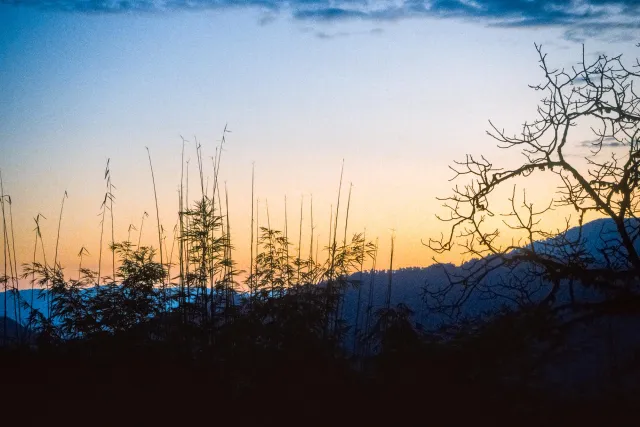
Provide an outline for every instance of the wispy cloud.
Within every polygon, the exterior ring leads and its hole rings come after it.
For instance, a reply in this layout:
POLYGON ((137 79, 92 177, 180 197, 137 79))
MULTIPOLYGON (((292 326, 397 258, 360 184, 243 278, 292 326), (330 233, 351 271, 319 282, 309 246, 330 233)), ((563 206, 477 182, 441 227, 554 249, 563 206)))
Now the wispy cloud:
POLYGON ((486 25, 504 27, 557 27, 565 29, 565 36, 568 40, 581 41, 586 37, 614 35, 614 39, 622 39, 640 29, 640 2, 635 0, 406 0, 0 0, 0 3, 35 6, 43 8, 88 13, 125 13, 166 12, 182 10, 207 10, 241 8, 263 9, 271 14, 286 14, 298 20, 325 22, 330 21, 362 20, 371 21, 394 21, 411 18, 428 18, 470 20, 480 22, 486 25))
POLYGON ((599 138, 591 140, 587 140, 580 142, 580 146, 589 148, 610 147, 621 147, 626 145, 617 139, 613 137, 605 137, 601 139, 599 138))
POLYGON ((334 32, 318 31, 313 31, 316 38, 327 40, 338 38, 348 37, 356 35, 376 34, 380 34, 384 32, 384 30, 380 28, 373 28, 373 29, 366 31, 349 32, 341 31, 334 32))

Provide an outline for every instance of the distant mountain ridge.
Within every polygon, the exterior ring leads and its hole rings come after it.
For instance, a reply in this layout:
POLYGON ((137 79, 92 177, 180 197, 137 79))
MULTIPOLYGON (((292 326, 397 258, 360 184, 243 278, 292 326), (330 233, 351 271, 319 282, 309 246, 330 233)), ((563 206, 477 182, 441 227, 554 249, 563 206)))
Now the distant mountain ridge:
MULTIPOLYGON (((451 264, 436 264, 426 267, 411 267, 394 270, 392 274, 391 305, 402 303, 410 307, 414 312, 417 320, 425 324, 434 325, 447 319, 427 312, 424 302, 423 288, 428 287, 432 289, 446 285, 448 275, 464 275, 471 266, 485 260, 473 259, 458 266, 451 264)), ((488 274, 484 282, 486 289, 481 289, 466 302, 466 315, 474 316, 503 305, 514 306, 513 295, 497 293, 488 289, 508 275, 517 274, 511 269, 502 267, 488 274)), ((389 277, 388 270, 378 270, 373 273, 367 271, 352 274, 351 279, 360 282, 360 315, 364 315, 369 292, 369 287, 373 282, 373 310, 385 306, 389 277)), ((597 219, 582 226, 582 242, 587 251, 599 265, 602 261, 602 256, 600 252, 607 245, 599 238, 617 233, 615 225, 611 219, 597 219)), ((46 311, 45 290, 31 289, 19 291, 21 301, 34 302, 34 307, 42 312, 46 311)), ((355 316, 357 311, 358 289, 350 288, 345 296, 344 316, 349 323, 355 323, 355 316)), ((553 238, 533 243, 535 247, 540 252, 556 250, 553 238)), ((539 282, 540 289, 530 289, 531 297, 542 297, 548 283, 539 282)), ((7 296, 7 315, 11 318, 15 317, 13 310, 13 295, 10 291, 7 296)), ((576 240, 580 231, 577 226, 568 230, 564 237, 569 240, 576 240)), ((28 316, 28 311, 23 307, 19 315, 24 319, 28 316)), ((636 247, 640 252, 640 239, 636 239, 636 247)), ((0 316, 4 315, 4 307, 0 303, 0 316)), ((627 222, 633 226, 640 225, 639 221, 627 222)), ((0 292, 0 302, 5 297, 0 292)), ((565 299, 566 295, 560 295, 560 299, 565 299)), ((456 294, 454 288, 451 295, 456 294)))

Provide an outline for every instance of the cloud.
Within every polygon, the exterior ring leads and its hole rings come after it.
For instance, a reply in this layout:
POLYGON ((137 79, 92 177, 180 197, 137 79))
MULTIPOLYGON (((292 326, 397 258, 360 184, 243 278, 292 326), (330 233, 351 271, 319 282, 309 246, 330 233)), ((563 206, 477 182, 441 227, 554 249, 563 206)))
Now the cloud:
POLYGON ((260 26, 265 26, 270 24, 275 21, 277 18, 276 14, 270 13, 265 13, 259 18, 258 22, 260 26))
POLYGON ((365 19, 369 18, 369 15, 363 11, 329 7, 330 8, 325 8, 306 10, 299 10, 294 12, 294 17, 298 19, 307 19, 327 21, 332 21, 354 19, 356 18, 365 19))
POLYGON ((635 0, 423 0, 0 0, 4 4, 26 5, 44 8, 87 13, 123 13, 168 12, 182 10, 210 10, 247 8, 263 10, 273 14, 285 14, 297 20, 323 22, 358 20, 382 22, 414 18, 454 19, 480 22, 488 26, 529 28, 538 27, 557 27, 565 29, 565 39, 578 42, 588 37, 611 35, 616 40, 622 40, 640 29, 640 2, 635 0))
POLYGON ((613 137, 607 136, 602 139, 598 138, 593 140, 586 140, 579 143, 580 146, 589 148, 608 147, 621 147, 626 145, 617 139, 613 137))
POLYGON ((314 36, 320 39, 327 40, 352 36, 357 35, 376 34, 374 35, 380 34, 384 32, 384 30, 380 28, 374 28, 367 31, 349 32, 341 31, 330 33, 332 32, 318 31, 314 31, 314 36))
POLYGON ((273 0, 0 0, 0 4, 19 5, 37 7, 42 9, 86 13, 108 13, 112 14, 123 13, 147 13, 168 12, 186 10, 210 10, 240 8, 258 8, 264 10, 279 11, 283 5, 281 1, 273 0))

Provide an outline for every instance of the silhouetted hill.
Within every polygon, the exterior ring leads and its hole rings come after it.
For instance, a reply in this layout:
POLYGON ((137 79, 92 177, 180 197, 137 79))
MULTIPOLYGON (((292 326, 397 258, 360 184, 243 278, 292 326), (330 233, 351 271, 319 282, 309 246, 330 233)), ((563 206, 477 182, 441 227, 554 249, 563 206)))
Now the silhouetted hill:
MULTIPOLYGON (((447 277, 464 277, 474 265, 485 260, 474 259, 457 266, 453 264, 437 264, 427 267, 413 267, 394 270, 392 274, 391 295, 391 306, 402 302, 414 310, 414 319, 427 327, 435 327, 452 320, 448 315, 429 310, 428 305, 433 304, 428 297, 425 305, 424 288, 434 291, 448 285, 447 277)), ((543 280, 533 281, 520 288, 505 284, 505 278, 518 279, 527 273, 528 266, 523 264, 514 269, 506 266, 497 268, 486 275, 480 286, 470 293, 461 306, 461 317, 474 317, 494 310, 502 306, 513 307, 525 298, 534 303, 545 295, 551 285, 543 280)), ((359 321, 366 315, 369 290, 372 285, 372 311, 385 306, 389 280, 389 270, 378 270, 374 272, 353 273, 351 279, 360 282, 361 290, 350 288, 346 294, 343 315, 349 324, 355 324, 355 318, 358 311, 358 294, 360 293, 359 321)), ((594 266, 599 266, 604 262, 602 252, 606 247, 617 244, 615 239, 616 229, 612 219, 598 219, 583 225, 581 240, 582 246, 594 261, 594 266)), ((46 290, 23 290, 19 292, 21 301, 32 303, 36 309, 46 313, 46 290)), ((555 253, 558 257, 562 257, 562 244, 558 244, 559 238, 554 238, 534 243, 537 250, 555 253)), ((452 288, 443 302, 452 303, 460 296, 464 286, 459 285, 452 288)), ((575 287, 581 298, 598 298, 597 292, 575 287)), ((580 229, 576 227, 567 231, 563 238, 574 242, 578 237, 580 229)), ((8 293, 8 317, 13 318, 13 293, 8 293)), ((568 293, 563 290, 558 294, 557 303, 567 301, 568 293)), ((28 308, 21 307, 20 316, 25 320, 28 315, 28 308)), ((3 309, 0 305, 0 316, 4 315, 3 309)), ((636 244, 640 251, 640 238, 636 244)), ((0 300, 4 294, 0 293, 0 300)))

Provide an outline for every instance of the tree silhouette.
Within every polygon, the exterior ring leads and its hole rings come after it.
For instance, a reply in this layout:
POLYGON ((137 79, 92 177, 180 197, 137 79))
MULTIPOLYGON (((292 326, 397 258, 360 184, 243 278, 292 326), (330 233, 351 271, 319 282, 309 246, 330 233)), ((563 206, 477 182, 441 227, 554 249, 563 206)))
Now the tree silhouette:
POLYGON ((459 248, 466 255, 477 259, 465 264, 463 274, 450 274, 448 285, 432 289, 427 293, 433 305, 457 314, 473 292, 508 293, 519 307, 531 306, 550 307, 574 320, 620 310, 640 311, 640 257, 638 241, 640 223, 637 218, 640 208, 640 99, 637 88, 640 71, 640 62, 627 66, 621 56, 610 57, 601 53, 593 62, 588 63, 583 48, 582 61, 569 69, 551 68, 540 46, 536 45, 544 82, 529 87, 543 94, 535 120, 524 123, 520 133, 512 135, 490 122, 489 135, 499 142, 498 147, 519 152, 521 160, 514 166, 500 167, 486 158, 469 155, 452 167, 456 178, 469 178, 468 182, 453 189, 453 194, 443 199, 449 214, 439 218, 451 223, 448 234, 438 239, 430 239, 427 245, 439 254, 459 248), (587 244, 585 223, 595 218, 603 218, 597 231, 596 246, 587 244), (549 193, 548 202, 541 207, 535 206, 526 190, 532 183, 538 196, 549 193), (499 281, 486 280, 499 268, 511 268, 510 278, 499 281), (553 229, 548 218, 561 216, 565 218, 562 226, 553 229), (509 230, 520 237, 507 242, 499 228, 509 230), (550 185, 538 178, 547 179, 558 189, 552 192, 545 189, 550 185), (505 190, 510 192, 509 203, 503 203, 505 190), (591 132, 592 138, 584 140, 585 130, 591 132), (455 297, 450 296, 453 289, 457 290, 455 297))

